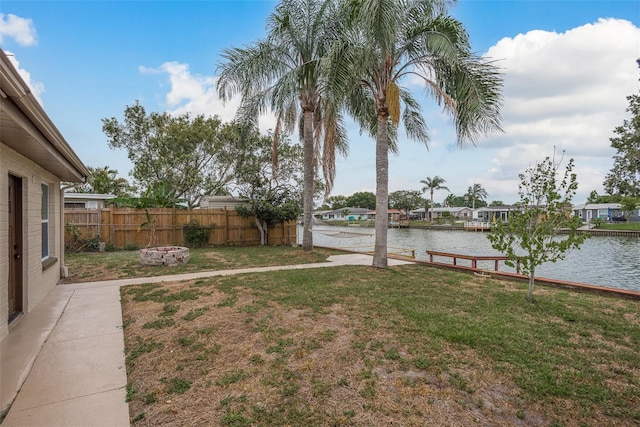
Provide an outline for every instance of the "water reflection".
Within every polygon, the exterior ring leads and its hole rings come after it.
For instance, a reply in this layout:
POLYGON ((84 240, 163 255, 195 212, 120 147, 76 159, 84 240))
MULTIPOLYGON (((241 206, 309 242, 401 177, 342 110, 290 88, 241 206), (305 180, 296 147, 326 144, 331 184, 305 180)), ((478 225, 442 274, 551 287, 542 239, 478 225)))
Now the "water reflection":
MULTIPOLYGON (((570 252, 565 259, 556 263, 547 263, 537 269, 536 275, 563 280, 640 291, 640 237, 608 236, 593 236, 584 242, 580 249, 570 252)), ((403 229, 389 229, 388 240, 389 252, 394 252, 396 247, 415 249, 416 259, 428 260, 427 250, 449 252, 470 255, 500 255, 491 246, 485 233, 447 230, 403 229)), ((359 251, 372 250, 374 243, 374 228, 352 227, 315 226, 313 236, 315 245, 342 248, 359 251)), ((501 265, 500 270, 514 271, 508 267, 501 265)), ((493 264, 488 264, 482 268, 488 268, 493 264)))

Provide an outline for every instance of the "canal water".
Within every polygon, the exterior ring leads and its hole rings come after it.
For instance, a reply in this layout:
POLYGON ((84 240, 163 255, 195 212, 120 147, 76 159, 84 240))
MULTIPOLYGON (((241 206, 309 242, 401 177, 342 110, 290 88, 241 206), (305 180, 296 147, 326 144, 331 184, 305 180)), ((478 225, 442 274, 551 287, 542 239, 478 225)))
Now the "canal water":
MULTIPOLYGON (((553 263, 546 263, 536 269, 536 276, 551 278, 608 287, 640 291, 640 238, 619 236, 590 236, 579 249, 571 251, 564 260, 553 263)), ((455 253, 469 255, 502 255, 492 248, 487 238, 487 233, 458 230, 442 230, 402 228, 388 230, 388 239, 389 253, 399 253, 404 249, 413 249, 417 260, 428 260, 427 250, 455 253)), ((373 228, 359 227, 343 227, 314 225, 313 233, 314 245, 347 249, 357 251, 372 251, 375 240, 373 228)), ((515 271, 500 262, 500 271, 515 271)), ((493 269, 493 262, 478 267, 493 269)), ((440 258, 436 261, 451 262, 450 259, 440 258)), ((302 233, 301 227, 297 235, 300 241, 302 233)), ((459 260, 460 265, 466 265, 463 260, 459 260)))

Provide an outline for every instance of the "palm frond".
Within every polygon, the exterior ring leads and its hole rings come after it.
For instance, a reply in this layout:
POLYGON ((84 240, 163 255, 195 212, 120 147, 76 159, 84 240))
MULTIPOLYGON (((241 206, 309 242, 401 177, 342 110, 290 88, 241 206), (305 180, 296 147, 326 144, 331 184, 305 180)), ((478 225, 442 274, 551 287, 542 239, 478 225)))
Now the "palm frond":
POLYGON ((405 130, 409 138, 424 143, 427 148, 430 140, 428 132, 428 127, 425 121, 418 103, 408 91, 402 90, 400 93, 405 108, 404 109, 402 118, 405 130))

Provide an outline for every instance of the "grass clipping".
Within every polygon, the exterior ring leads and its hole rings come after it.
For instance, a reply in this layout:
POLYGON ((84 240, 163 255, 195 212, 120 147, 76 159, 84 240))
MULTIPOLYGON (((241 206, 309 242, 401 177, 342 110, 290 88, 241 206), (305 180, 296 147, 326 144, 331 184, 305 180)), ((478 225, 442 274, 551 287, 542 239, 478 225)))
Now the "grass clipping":
POLYGON ((614 357, 619 352, 629 355, 640 336, 617 337, 597 335, 599 350, 592 348, 584 330, 575 330, 576 322, 593 310, 594 301, 604 301, 615 316, 624 313, 632 331, 638 329, 637 304, 635 315, 631 302, 542 290, 538 296, 547 303, 525 304, 523 291, 515 284, 477 280, 466 275, 432 270, 416 265, 381 271, 363 266, 241 275, 182 282, 131 286, 122 289, 128 382, 127 395, 133 425, 217 425, 224 426, 285 425, 307 426, 438 425, 577 425, 581 423, 605 425, 633 425, 640 419, 638 358, 617 363, 615 369, 591 361, 607 347, 614 357), (567 391, 544 388, 556 383, 570 388, 586 359, 596 378, 608 377, 608 387, 591 387, 591 376, 580 380, 590 386, 567 391), (524 329, 534 326, 541 309, 551 322, 528 334, 524 329), (545 335, 554 351, 539 343, 540 349, 518 350, 540 340, 545 335), (553 344, 559 335, 572 338, 565 350, 553 344), (557 353, 557 359, 540 364, 535 359, 546 353, 557 353), (529 384, 535 371, 555 377, 529 384), (514 317, 524 319, 520 324, 501 312, 511 305, 514 317), (589 397, 575 397, 586 390, 591 390, 589 397), (604 409, 615 400, 617 407, 604 409), (504 334, 513 334, 506 343, 504 334))

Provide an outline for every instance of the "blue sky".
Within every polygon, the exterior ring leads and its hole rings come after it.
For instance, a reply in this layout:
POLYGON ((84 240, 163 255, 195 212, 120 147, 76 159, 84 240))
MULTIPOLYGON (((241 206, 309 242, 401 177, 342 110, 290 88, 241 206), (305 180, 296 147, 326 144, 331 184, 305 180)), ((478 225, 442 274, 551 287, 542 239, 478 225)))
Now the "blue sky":
MULTIPOLYGON (((602 181, 613 164, 609 138, 626 117, 627 96, 638 92, 640 72, 634 60, 640 57, 640 3, 636 0, 609 0, 593 1, 461 0, 450 12, 467 26, 474 50, 495 59, 505 75, 503 118, 504 133, 481 138, 475 146, 457 148, 451 121, 417 86, 405 82, 421 99, 432 139, 428 151, 423 145, 401 138, 399 155, 390 157, 390 190, 420 190, 419 180, 439 174, 453 193, 461 196, 472 183, 479 183, 489 192, 489 200, 517 201, 517 175, 527 167, 553 154, 553 146, 575 160, 580 185, 576 203, 582 203, 591 190, 602 192, 602 181)), ((225 120, 232 119, 237 101, 224 105, 215 96, 216 67, 222 48, 244 45, 265 35, 265 22, 276 1, 21 1, 3 0, 0 4, 0 47, 14 55, 13 59, 59 129, 87 166, 111 166, 126 178, 131 166, 123 150, 110 150, 101 128, 101 118, 121 117, 126 106, 138 100, 149 111, 218 115, 225 120)), ((374 141, 350 125, 350 156, 338 160, 334 194, 349 195, 357 191, 375 191, 374 141)), ((263 131, 273 126, 273 119, 264 117, 260 125, 263 131)), ((436 193, 436 201, 441 201, 448 193, 436 193)))

